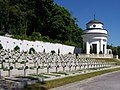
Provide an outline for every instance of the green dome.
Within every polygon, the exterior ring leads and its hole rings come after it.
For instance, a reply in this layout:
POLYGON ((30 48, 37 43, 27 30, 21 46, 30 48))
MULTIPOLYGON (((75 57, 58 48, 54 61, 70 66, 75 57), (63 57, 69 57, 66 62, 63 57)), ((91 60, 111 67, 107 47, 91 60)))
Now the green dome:
POLYGON ((95 19, 90 21, 86 24, 92 24, 90 23, 94 24, 98 23, 99 24, 104 24, 98 20, 95 19))

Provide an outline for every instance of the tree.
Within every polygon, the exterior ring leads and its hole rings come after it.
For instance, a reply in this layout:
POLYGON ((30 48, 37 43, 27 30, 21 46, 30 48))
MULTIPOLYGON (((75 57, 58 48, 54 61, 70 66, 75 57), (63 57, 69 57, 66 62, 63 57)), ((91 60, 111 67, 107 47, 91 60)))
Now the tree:
POLYGON ((82 47, 82 36, 81 38, 82 33, 82 29, 80 29, 76 23, 77 21, 77 19, 72 16, 67 9, 56 4, 54 4, 53 0, 0 0, 0 34, 4 35, 5 33, 9 33, 13 35, 14 37, 18 37, 24 39, 28 39, 28 37, 32 37, 30 38, 35 41, 36 40, 47 39, 47 41, 58 41, 62 43, 63 44, 67 42, 68 45, 73 45, 78 47, 82 47))
POLYGON ((35 41, 36 40, 41 40, 41 34, 38 32, 33 32, 31 36, 31 40, 35 41))
POLYGON ((120 58, 120 46, 117 46, 117 50, 118 58, 120 58))

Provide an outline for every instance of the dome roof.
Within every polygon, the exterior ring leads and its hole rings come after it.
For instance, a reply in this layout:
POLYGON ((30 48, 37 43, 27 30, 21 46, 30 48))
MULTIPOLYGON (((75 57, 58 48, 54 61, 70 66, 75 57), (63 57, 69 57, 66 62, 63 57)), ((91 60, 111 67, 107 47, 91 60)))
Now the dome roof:
POLYGON ((98 20, 95 19, 90 21, 86 24, 96 24, 94 23, 100 24, 104 24, 98 20))

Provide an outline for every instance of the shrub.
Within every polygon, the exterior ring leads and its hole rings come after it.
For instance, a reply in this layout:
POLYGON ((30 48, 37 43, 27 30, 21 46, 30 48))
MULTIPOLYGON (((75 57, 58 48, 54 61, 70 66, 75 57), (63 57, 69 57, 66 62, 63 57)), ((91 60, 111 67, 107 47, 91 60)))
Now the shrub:
POLYGON ((42 40, 45 41, 49 41, 50 40, 49 36, 42 36, 42 40))
POLYGON ((6 34, 4 33, 6 32, 0 31, 0 35, 2 35, 2 36, 6 34))
POLYGON ((33 32, 31 36, 31 40, 35 41, 36 40, 41 40, 41 34, 38 32, 33 32))

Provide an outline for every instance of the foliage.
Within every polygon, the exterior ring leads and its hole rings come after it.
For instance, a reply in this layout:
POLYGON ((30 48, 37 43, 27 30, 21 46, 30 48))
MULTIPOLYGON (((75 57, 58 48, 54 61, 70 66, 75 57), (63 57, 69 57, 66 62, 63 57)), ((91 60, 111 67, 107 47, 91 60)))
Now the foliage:
POLYGON ((117 52, 119 53, 117 53, 119 58, 120 58, 120 46, 118 46, 117 48, 117 52))
POLYGON ((111 49, 112 51, 113 56, 114 55, 118 55, 119 59, 120 57, 120 46, 116 46, 115 48, 115 46, 113 47, 112 45, 108 45, 108 49, 111 49))
POLYGON ((15 38, 19 39, 34 40, 32 41, 39 40, 53 42, 57 41, 57 43, 61 43, 64 44, 69 41, 71 43, 67 43, 69 45, 73 45, 81 47, 83 41, 81 35, 82 35, 82 31, 78 26, 76 23, 77 20, 71 15, 67 9, 56 4, 54 4, 53 0, 0 0, 0 22, 0 34, 3 35, 6 33, 12 34, 14 37, 15 38))
POLYGON ((33 32, 31 36, 31 40, 33 41, 37 40, 41 40, 41 34, 38 32, 33 32))

